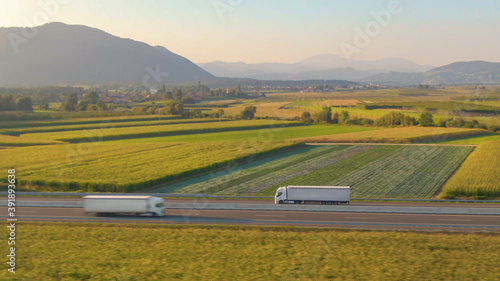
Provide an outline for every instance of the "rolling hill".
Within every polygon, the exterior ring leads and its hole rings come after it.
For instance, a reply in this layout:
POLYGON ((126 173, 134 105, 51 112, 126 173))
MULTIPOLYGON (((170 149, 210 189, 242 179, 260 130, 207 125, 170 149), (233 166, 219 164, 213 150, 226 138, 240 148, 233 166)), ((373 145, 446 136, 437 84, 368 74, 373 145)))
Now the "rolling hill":
POLYGON ((469 62, 457 62, 447 65, 431 69, 431 70, 421 73, 408 73, 394 72, 382 74, 378 74, 361 80, 368 82, 388 84, 485 84, 500 83, 500 63, 487 62, 483 61, 471 61, 469 62))
POLYGON ((142 42, 117 37, 98 29, 80 25, 69 25, 61 23, 49 23, 36 28, 36 34, 30 38, 24 35, 22 27, 0 28, 0 85, 39 84, 46 85, 50 84, 88 82, 92 83, 107 82, 136 81, 144 81, 149 85, 173 81, 190 81, 215 79, 213 75, 202 69, 187 59, 171 52, 165 48, 160 46, 154 47, 142 42))

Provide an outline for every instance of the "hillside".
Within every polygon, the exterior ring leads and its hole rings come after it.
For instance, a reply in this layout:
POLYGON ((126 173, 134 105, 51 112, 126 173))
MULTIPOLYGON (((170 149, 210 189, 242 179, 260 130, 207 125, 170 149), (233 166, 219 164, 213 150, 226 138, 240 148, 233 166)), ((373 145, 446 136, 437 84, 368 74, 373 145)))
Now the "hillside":
POLYGON ((379 74, 363 79, 363 81, 369 82, 391 84, 418 84, 422 83, 429 84, 479 84, 500 83, 500 63, 487 62, 483 61, 471 61, 469 62, 458 62, 432 69, 422 73, 408 73, 394 72, 382 74, 379 74))
POLYGON ((23 36, 23 27, 0 28, 0 84, 5 85, 28 84, 46 84, 90 82, 146 81, 148 85, 172 81, 195 81, 201 79, 207 80, 215 77, 185 58, 171 52, 165 48, 160 46, 154 47, 147 44, 129 39, 119 38, 98 29, 80 25, 68 25, 61 23, 51 23, 36 27, 36 34, 30 38, 17 41, 17 54, 11 42, 15 36, 23 36), (158 79, 154 78, 153 72, 159 72, 158 79))
POLYGON ((355 60, 347 60, 339 56, 331 54, 324 54, 310 57, 296 63, 263 63, 249 64, 241 62, 227 62, 217 61, 209 63, 200 63, 199 66, 213 74, 220 77, 234 77, 249 78, 267 80, 306 80, 311 79, 340 80, 359 80, 371 76, 375 74, 393 72, 419 72, 428 70, 433 68, 433 66, 427 65, 418 65, 409 60, 396 58, 389 58, 371 61, 355 60))

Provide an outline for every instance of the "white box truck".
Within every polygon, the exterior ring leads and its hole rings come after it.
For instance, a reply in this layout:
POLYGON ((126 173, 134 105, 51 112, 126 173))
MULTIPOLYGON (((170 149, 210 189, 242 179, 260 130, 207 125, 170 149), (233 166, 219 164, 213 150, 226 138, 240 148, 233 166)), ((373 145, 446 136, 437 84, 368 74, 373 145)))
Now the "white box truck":
POLYGON ((275 204, 301 204, 309 202, 318 202, 324 205, 337 205, 341 203, 350 204, 350 186, 284 186, 277 189, 275 197, 275 204))
POLYGON ((164 215, 164 202, 163 198, 151 196, 137 196, 115 195, 89 195, 83 197, 83 202, 85 213, 95 213, 99 216, 107 215, 126 214, 162 216, 164 215))

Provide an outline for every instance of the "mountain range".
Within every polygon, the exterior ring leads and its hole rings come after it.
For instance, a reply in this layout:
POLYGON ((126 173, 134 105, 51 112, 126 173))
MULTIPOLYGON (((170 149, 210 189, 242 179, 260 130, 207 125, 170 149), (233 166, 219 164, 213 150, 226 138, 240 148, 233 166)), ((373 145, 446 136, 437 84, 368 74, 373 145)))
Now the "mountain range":
POLYGON ((471 61, 469 62, 458 62, 440 67, 434 68, 428 71, 420 73, 412 73, 392 72, 383 74, 379 74, 362 79, 363 82, 379 83, 383 84, 396 85, 427 84, 489 84, 500 83, 500 63, 496 63, 483 61, 471 61))
POLYGON ((436 68, 430 65, 419 65, 409 60, 397 58, 390 58, 370 61, 354 60, 348 61, 339 56, 331 54, 316 55, 295 63, 267 63, 249 64, 241 62, 234 63, 222 62, 202 63, 197 65, 185 58, 176 54, 161 46, 153 46, 140 42, 115 36, 98 29, 80 25, 69 25, 62 23, 51 23, 29 29, 18 27, 0 28, 0 86, 19 85, 46 85, 115 82, 141 82, 146 87, 156 87, 161 84, 200 81, 213 81, 217 84, 239 83, 240 79, 256 84, 253 79, 279 81, 281 86, 292 83, 286 81, 301 81, 309 83, 322 83, 327 80, 340 85, 350 85, 354 82, 404 85, 425 84, 477 84, 500 83, 500 63, 495 63, 482 61, 458 62, 436 68))
POLYGON ((331 54, 324 54, 310 57, 296 63, 265 63, 249 64, 241 62, 232 63, 217 61, 209 63, 199 63, 198 65, 209 72, 220 77, 241 77, 268 80, 286 80, 329 79, 359 80, 376 74, 392 72, 420 72, 429 70, 435 67, 428 65, 419 65, 414 63, 409 60, 396 58, 390 58, 370 61, 354 60, 349 61, 337 55, 331 54))
POLYGON ((44 85, 73 82, 98 82, 141 81, 150 86, 172 81, 188 81, 214 79, 213 75, 202 69, 187 59, 171 52, 165 48, 160 46, 154 47, 144 43, 111 35, 101 30, 80 25, 69 25, 61 23, 49 23, 28 31, 37 33, 26 37, 27 31, 20 27, 0 28, 0 84, 8 85, 25 84, 40 84, 44 85))

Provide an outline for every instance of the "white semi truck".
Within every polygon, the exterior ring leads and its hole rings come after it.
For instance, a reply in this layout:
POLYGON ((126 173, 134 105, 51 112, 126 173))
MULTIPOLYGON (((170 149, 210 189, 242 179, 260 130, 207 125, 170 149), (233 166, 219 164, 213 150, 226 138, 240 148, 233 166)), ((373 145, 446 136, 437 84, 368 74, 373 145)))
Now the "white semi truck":
POLYGON ((137 196, 115 195, 89 195, 83 197, 83 202, 85 213, 95 213, 99 216, 107 215, 126 214, 162 216, 164 215, 164 202, 163 198, 151 196, 137 196))
POLYGON ((309 202, 318 202, 324 205, 337 205, 343 203, 350 204, 350 186, 284 186, 277 189, 275 197, 275 204, 301 204, 309 202))

